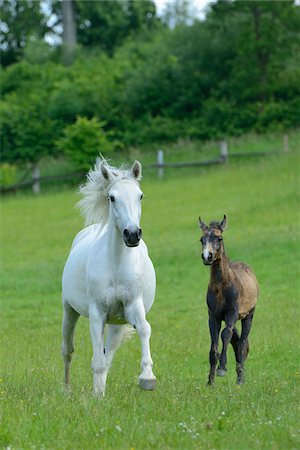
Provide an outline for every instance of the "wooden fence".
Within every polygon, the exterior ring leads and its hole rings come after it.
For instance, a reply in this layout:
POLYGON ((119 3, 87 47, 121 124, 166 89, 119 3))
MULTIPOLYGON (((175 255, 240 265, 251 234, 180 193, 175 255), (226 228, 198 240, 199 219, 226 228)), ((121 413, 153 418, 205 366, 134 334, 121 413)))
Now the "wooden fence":
MULTIPOLYGON (((165 169, 168 168, 176 168, 189 167, 206 166, 224 164, 228 162, 230 158, 249 157, 264 157, 280 153, 279 151, 257 152, 228 152, 228 144, 225 140, 220 142, 220 149, 219 156, 213 159, 203 161, 175 162, 166 162, 164 156, 163 150, 158 150, 156 163, 152 164, 143 165, 143 168, 157 169, 157 175, 159 179, 163 178, 165 169)), ((31 187, 33 193, 38 194, 41 189, 41 183, 49 182, 62 181, 74 179, 84 179, 86 173, 82 172, 74 172, 66 174, 49 176, 40 176, 40 172, 38 166, 35 166, 32 171, 32 175, 30 179, 8 186, 0 186, 0 193, 16 192, 21 189, 31 187)), ((288 152, 289 150, 288 135, 284 135, 283 142, 283 152, 288 152)))

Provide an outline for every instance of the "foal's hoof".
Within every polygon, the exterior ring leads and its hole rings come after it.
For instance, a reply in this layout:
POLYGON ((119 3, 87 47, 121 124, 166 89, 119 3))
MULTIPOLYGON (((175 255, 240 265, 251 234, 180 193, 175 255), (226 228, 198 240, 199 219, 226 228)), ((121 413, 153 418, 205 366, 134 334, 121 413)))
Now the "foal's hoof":
POLYGON ((70 384, 64 384, 62 388, 62 392, 65 396, 70 397, 71 397, 72 393, 72 390, 70 384))
POLYGON ((219 369, 221 368, 217 369, 217 376, 222 377, 224 377, 226 374, 226 369, 219 369))
POLYGON ((138 382, 139 387, 144 390, 149 390, 151 391, 156 389, 156 379, 139 379, 138 382))

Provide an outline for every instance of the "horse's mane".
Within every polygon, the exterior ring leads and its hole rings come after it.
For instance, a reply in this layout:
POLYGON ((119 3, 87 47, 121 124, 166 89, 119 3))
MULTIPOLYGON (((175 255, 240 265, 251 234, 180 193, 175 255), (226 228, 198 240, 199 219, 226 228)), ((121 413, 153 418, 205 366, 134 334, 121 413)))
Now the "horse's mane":
POLYGON ((87 182, 79 188, 79 192, 84 196, 77 204, 82 214, 85 218, 85 222, 86 226, 97 223, 99 226, 99 232, 107 225, 109 212, 107 196, 110 185, 116 181, 125 177, 131 178, 131 174, 129 170, 124 167, 118 168, 109 165, 107 161, 102 156, 96 163, 93 169, 91 169, 87 175, 87 182), (101 168, 102 164, 106 168, 110 175, 111 179, 107 180, 103 175, 101 168))

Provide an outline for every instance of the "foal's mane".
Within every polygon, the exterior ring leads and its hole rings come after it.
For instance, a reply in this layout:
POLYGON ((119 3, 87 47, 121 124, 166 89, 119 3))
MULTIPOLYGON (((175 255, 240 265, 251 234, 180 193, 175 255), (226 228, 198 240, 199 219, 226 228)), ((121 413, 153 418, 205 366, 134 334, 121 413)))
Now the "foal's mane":
POLYGON ((77 204, 82 214, 85 218, 85 222, 86 226, 93 224, 99 224, 99 231, 103 230, 108 222, 109 211, 108 206, 108 198, 107 200, 108 191, 112 183, 114 183, 120 179, 127 178, 132 178, 131 172, 124 167, 118 168, 109 165, 107 161, 102 156, 96 163, 93 169, 91 169, 87 175, 87 182, 79 188, 79 192, 84 196, 77 204), (110 179, 105 178, 101 170, 101 166, 105 167, 110 175, 110 179))
POLYGON ((219 225, 221 224, 217 221, 214 221, 210 222, 210 223, 208 228, 212 228, 219 229, 219 225))

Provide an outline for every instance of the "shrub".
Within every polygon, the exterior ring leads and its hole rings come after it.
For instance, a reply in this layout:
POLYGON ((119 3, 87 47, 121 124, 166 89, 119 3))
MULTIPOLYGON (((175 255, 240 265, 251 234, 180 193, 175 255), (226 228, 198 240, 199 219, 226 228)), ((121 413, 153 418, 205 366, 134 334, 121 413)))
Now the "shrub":
POLYGON ((0 186, 8 186, 13 184, 16 182, 17 174, 17 170, 16 166, 6 163, 4 163, 0 165, 0 186))
POLYGON ((64 136, 56 142, 57 148, 73 161, 79 169, 84 170, 88 169, 95 161, 97 157, 100 153, 104 156, 111 152, 120 145, 119 142, 110 140, 114 134, 113 132, 104 130, 105 123, 104 121, 100 121, 96 118, 89 119, 85 117, 78 116, 75 123, 67 126, 64 130, 64 136))

